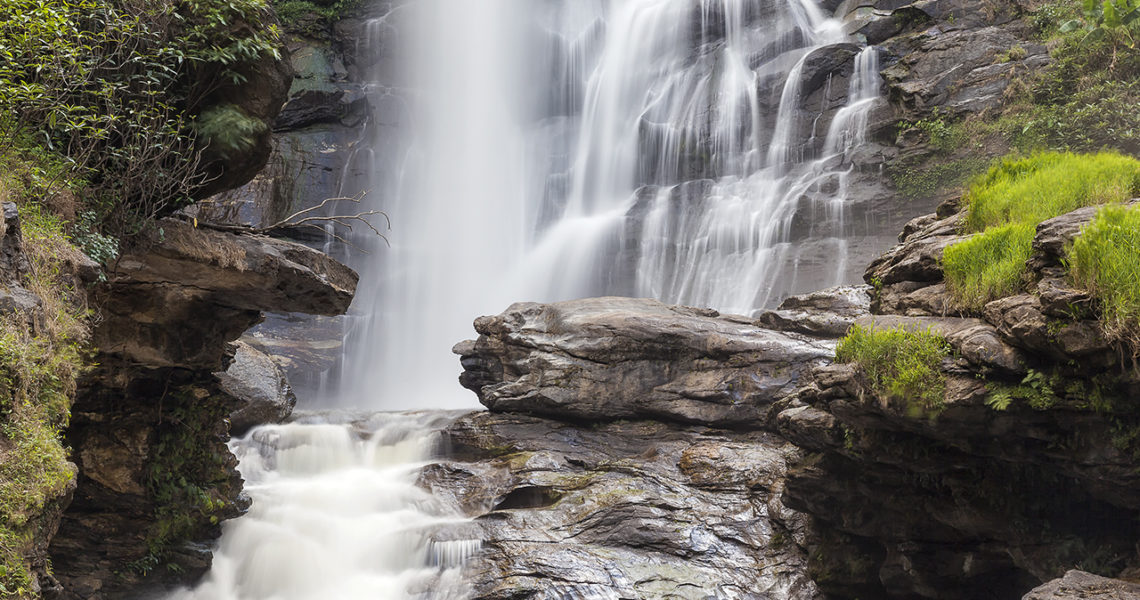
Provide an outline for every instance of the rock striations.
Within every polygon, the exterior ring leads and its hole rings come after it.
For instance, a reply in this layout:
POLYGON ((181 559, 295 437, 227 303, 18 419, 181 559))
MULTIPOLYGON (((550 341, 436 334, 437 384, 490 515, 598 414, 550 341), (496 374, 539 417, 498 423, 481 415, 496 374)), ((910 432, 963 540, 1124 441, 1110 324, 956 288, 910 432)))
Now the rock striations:
MULTIPOLYGON (((75 403, 67 438, 80 469, 79 487, 50 552, 68 598, 113 598, 150 576, 176 581, 201 575, 210 563, 209 539, 218 535, 218 522, 240 514, 249 503, 241 493, 241 481, 226 443, 230 434, 227 416, 246 401, 288 402, 288 388, 282 389, 279 370, 247 348, 230 344, 270 310, 338 314, 346 311, 358 279, 355 273, 319 252, 289 241, 195 228, 188 222, 164 219, 149 244, 123 257, 94 292, 102 318, 95 332, 98 367, 85 379, 75 403), (219 377, 233 359, 236 350, 238 359, 228 373, 219 377), (259 365, 268 372, 255 374, 259 365)), ((248 414, 248 404, 238 414, 248 414)))

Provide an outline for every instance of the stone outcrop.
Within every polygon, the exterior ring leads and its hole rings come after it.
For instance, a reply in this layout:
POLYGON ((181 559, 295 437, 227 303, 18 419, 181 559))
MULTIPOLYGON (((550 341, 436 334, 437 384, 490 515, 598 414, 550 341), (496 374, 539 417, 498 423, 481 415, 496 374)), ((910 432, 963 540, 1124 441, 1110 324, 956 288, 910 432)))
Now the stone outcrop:
POLYGON ((239 401, 239 405, 230 415, 230 434, 235 437, 240 436, 256 425, 281 422, 290 416, 296 403, 296 397, 282 369, 273 358, 238 340, 233 361, 225 372, 217 374, 222 390, 239 401))
POLYGON ((484 539, 482 551, 465 565, 461 577, 473 587, 471 598, 481 600, 533 597, 661 598, 764 597, 798 600, 821 598, 804 570, 805 517, 785 508, 780 500, 784 468, 799 452, 775 436, 666 424, 658 421, 616 422, 587 427, 535 417, 493 413, 472 413, 450 426, 445 435, 455 459, 429 467, 421 476, 421 484, 476 517, 470 530, 455 534, 484 539))
POLYGON ((250 352, 229 344, 261 319, 261 311, 303 311, 333 315, 347 310, 357 279, 355 273, 317 251, 288 241, 195 228, 189 223, 170 219, 159 222, 152 240, 123 256, 94 293, 102 317, 94 334, 98 367, 82 381, 66 437, 80 470, 79 487, 51 548, 52 561, 65 589, 61 598, 115 598, 145 582, 184 581, 202 575, 210 564, 209 540, 219 534, 219 521, 239 515, 247 507, 233 457, 225 445, 230 433, 227 417, 241 405, 237 397, 256 395, 286 396, 277 373, 268 374, 275 381, 258 382, 265 374, 251 374, 249 356, 240 357, 229 375, 214 375, 230 366, 235 352, 250 352))
MULTIPOLYGON (((790 441, 805 454, 778 452, 787 468, 780 506, 792 508, 780 522, 806 514, 812 522, 798 541, 809 553, 805 569, 828 598, 1014 598, 1076 566, 1113 576, 1140 564, 1136 549, 1140 480, 1135 471, 1137 417, 1135 372, 1121 366, 1119 352, 1101 333, 1088 295, 1068 287, 1058 267, 1064 246, 1096 211, 1081 210, 1040 225, 1031 266, 1037 292, 995 300, 980 314, 963 316, 942 282, 940 250, 965 238, 957 234, 960 217, 928 215, 907 226, 900 244, 871 265, 866 275, 877 287, 840 288, 793 298, 753 319, 643 300, 600 298, 549 304, 516 304, 500 315, 475 321, 480 338, 455 346, 465 369, 461 379, 493 413, 462 418, 450 431, 450 442, 463 460, 428 471, 424 485, 455 493, 455 502, 477 516, 489 549, 469 569, 481 597, 504 598, 513 584, 529 590, 544 576, 562 581, 569 593, 589 591, 655 597, 647 588, 621 587, 635 575, 604 570, 599 556, 621 557, 616 564, 633 564, 627 547, 646 547, 673 555, 692 554, 696 538, 675 542, 654 523, 682 506, 701 521, 724 505, 687 491, 677 500, 660 501, 661 474, 696 488, 710 473, 691 474, 688 464, 716 464, 733 482, 743 471, 773 482, 773 453, 790 441), (858 365, 831 363, 834 339, 850 325, 930 331, 946 339, 952 352, 937 368, 945 374, 945 392, 938 404, 917 410, 909 399, 885 397, 873 390, 858 365), (616 447, 626 489, 616 489, 591 451, 616 447), (602 539, 622 549, 601 554, 594 546, 593 524, 616 524, 602 539), (566 557, 543 563, 536 549, 553 542, 566 557), (629 515, 612 518, 614 494, 629 515), (621 454, 630 440, 642 455, 621 454), (741 468, 740 457, 761 472, 741 468)), ((697 568, 659 579, 703 581, 709 576, 697 568)), ((771 542, 737 540, 760 551, 772 551, 771 542)), ((1047 585, 1041 590, 1078 589, 1072 581, 1047 585)), ((1120 580, 1107 580, 1111 590, 1128 589, 1120 580)))
POLYGON ((860 370, 850 365, 826 365, 814 369, 795 399, 808 405, 784 411, 777 418, 780 433, 809 453, 809 459, 791 468, 784 498, 788 505, 813 515, 820 542, 812 556, 812 569, 823 590, 833 597, 879 596, 941 598, 1014 597, 1078 564, 1113 576, 1137 563, 1135 517, 1140 507, 1140 482, 1134 474, 1135 451, 1131 432, 1137 426, 1135 372, 1122 366, 1119 350, 1105 338, 1085 293, 1069 288, 1059 267, 1064 248, 1096 211, 1083 209, 1040 224, 1029 264, 1037 292, 992 301, 978 318, 946 317, 964 312, 945 291, 939 266, 941 249, 964 238, 955 234, 958 217, 923 216, 906 228, 901 244, 870 265, 866 277, 878 286, 873 308, 877 314, 856 319, 861 326, 929 330, 944 336, 955 351, 940 367, 946 377, 946 393, 935 414, 916 410, 904 399, 883 398, 870 389, 860 370))
POLYGON ((651 299, 601 298, 548 304, 516 303, 500 316, 479 318, 475 326, 481 337, 455 346, 465 370, 460 383, 477 393, 481 402, 493 411, 543 415, 586 421, 645 418, 728 427, 756 427, 765 422, 774 402, 787 395, 796 385, 801 372, 825 361, 833 354, 830 346, 793 333, 759 329, 748 318, 720 315, 714 311, 667 306, 651 299))

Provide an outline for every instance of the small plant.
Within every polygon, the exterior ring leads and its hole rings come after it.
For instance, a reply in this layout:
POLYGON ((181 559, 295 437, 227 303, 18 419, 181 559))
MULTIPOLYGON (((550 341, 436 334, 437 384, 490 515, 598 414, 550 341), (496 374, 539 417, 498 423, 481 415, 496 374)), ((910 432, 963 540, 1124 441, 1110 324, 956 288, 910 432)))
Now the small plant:
POLYGON ((1113 47, 1113 57, 1109 67, 1110 71, 1114 68, 1119 48, 1126 47, 1133 51, 1137 45, 1137 27, 1140 23, 1140 0, 1084 0, 1081 18, 1071 20, 1061 25, 1061 32, 1084 31, 1083 43, 1090 40, 1108 39, 1113 47))
POLYGON ((836 361, 842 363, 855 363, 863 370, 873 391, 884 398, 904 401, 911 416, 937 413, 941 411, 945 394, 945 376, 940 367, 942 360, 951 355, 951 348, 943 337, 930 331, 912 331, 902 328, 882 329, 866 328, 855 325, 837 345, 836 361))

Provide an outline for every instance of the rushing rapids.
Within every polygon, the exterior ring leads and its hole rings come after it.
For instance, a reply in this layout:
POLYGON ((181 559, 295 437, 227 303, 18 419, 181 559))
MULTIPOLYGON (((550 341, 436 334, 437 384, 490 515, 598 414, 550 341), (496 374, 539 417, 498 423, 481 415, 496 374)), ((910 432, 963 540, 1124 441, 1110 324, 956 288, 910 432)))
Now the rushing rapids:
POLYGON ((455 580, 454 568, 479 547, 478 541, 436 536, 440 530, 461 525, 462 519, 415 484, 420 467, 438 451, 434 434, 456 415, 437 413, 383 413, 356 416, 339 413, 302 415, 289 424, 262 427, 231 443, 253 504, 248 514, 227 524, 208 579, 193 590, 175 593, 170 600, 313 600, 319 598, 367 600, 425 597, 441 599, 463 597, 463 584, 455 580))

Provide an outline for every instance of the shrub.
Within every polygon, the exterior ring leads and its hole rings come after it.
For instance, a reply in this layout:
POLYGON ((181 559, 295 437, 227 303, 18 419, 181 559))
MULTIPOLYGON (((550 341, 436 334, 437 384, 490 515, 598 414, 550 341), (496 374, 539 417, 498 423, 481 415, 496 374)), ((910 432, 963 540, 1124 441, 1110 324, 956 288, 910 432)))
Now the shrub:
POLYGON ((1134 349, 1140 348, 1140 209, 1135 207, 1110 206, 1103 208, 1075 241, 1068 257, 1070 274, 1074 283, 1088 290, 1099 300, 1103 324, 1111 335, 1131 342, 1134 349))
POLYGON ((942 360, 950 356, 951 348, 944 338, 930 331, 914 331, 899 327, 888 329, 866 328, 856 325, 839 341, 836 351, 836 362, 857 364, 866 375, 871 388, 877 394, 885 398, 904 401, 911 416, 939 413, 943 405, 945 393, 945 376, 940 367, 942 360))
POLYGON ((962 307, 978 310, 991 300, 1016 293, 1022 288, 1026 260, 1030 257, 1036 227, 1040 222, 1085 206, 1125 201, 1140 194, 1140 161, 1111 152, 1083 155, 1068 153, 1046 152, 1020 158, 1007 158, 976 180, 965 197, 968 204, 965 231, 981 233, 945 250, 943 263, 948 289, 962 307))

